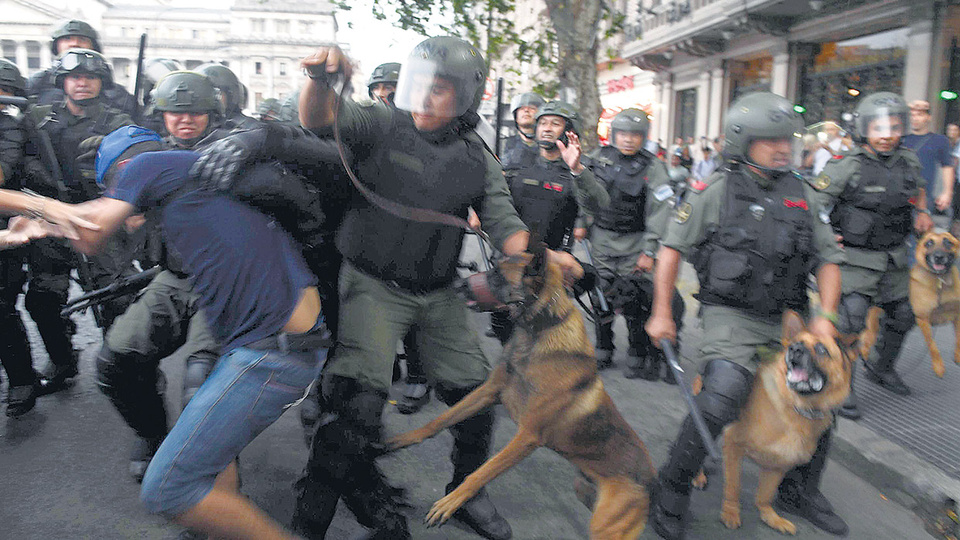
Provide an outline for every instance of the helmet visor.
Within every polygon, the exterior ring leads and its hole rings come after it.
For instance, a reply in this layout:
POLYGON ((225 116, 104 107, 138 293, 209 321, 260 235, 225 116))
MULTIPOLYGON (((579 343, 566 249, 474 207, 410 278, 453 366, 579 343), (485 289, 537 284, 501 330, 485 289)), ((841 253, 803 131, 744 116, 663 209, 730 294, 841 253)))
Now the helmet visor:
POLYGON ((908 119, 907 114, 900 110, 896 110, 891 108, 882 107, 877 109, 868 115, 862 115, 857 118, 856 123, 857 132, 863 137, 867 139, 896 137, 897 138, 902 137, 906 132, 908 124, 908 119))
POLYGON ((801 165, 804 146, 803 134, 798 132, 788 137, 774 138, 757 138, 750 141, 747 150, 748 163, 763 169, 784 172, 798 169, 801 165))
POLYGON ((104 70, 104 63, 100 57, 88 52, 68 51, 60 60, 61 67, 64 71, 71 72, 75 71, 79 72, 94 73, 98 73, 104 70))
POLYGON ((442 66, 433 60, 416 58, 410 60, 401 67, 395 98, 395 104, 397 108, 414 113, 441 118, 455 118, 461 116, 468 110, 471 100, 467 99, 460 99, 459 92, 463 91, 459 86, 459 81, 443 75, 441 70, 442 66))

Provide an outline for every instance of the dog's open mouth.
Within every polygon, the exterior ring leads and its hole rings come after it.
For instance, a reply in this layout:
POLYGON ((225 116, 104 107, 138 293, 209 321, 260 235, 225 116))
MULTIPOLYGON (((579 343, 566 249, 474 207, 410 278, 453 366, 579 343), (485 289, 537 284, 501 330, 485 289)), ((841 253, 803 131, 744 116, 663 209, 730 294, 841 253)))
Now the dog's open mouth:
POLYGON ((941 251, 934 251, 927 254, 926 259, 927 264, 932 271, 938 274, 945 273, 952 265, 955 259, 952 253, 949 253, 941 251))
POLYGON ((802 343, 793 343, 788 349, 785 359, 787 370, 787 382, 790 389, 795 392, 802 395, 819 393, 826 385, 826 377, 815 365, 811 354, 802 343))

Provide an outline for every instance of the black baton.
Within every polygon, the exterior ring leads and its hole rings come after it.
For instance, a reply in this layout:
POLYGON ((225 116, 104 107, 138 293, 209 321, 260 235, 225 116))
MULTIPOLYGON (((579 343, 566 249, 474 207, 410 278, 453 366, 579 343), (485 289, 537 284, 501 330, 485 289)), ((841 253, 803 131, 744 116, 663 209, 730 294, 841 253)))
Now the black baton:
POLYGON ((672 342, 665 338, 660 340, 660 344, 666 356, 668 365, 673 372, 674 376, 686 402, 695 425, 704 442, 706 448, 711 459, 717 461, 720 459, 720 453, 716 446, 714 439, 706 425, 701 412, 693 397, 692 393, 683 376, 683 370, 679 364, 672 342))

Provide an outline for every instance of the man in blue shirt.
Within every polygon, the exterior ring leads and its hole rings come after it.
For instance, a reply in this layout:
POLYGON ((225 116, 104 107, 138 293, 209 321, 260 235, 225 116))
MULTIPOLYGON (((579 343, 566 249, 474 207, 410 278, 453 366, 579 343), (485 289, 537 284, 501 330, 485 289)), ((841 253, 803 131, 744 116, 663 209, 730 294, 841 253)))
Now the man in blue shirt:
MULTIPOLYGON (((101 229, 82 233, 74 246, 86 253, 93 252, 130 215, 151 210, 158 211, 169 249, 175 250, 182 259, 223 354, 205 383, 191 400, 157 452, 144 476, 141 499, 151 512, 163 514, 188 527, 222 538, 291 538, 289 534, 237 492, 235 458, 245 446, 305 393, 326 360, 327 335, 323 326, 315 277, 311 274, 296 242, 264 214, 214 191, 196 189, 187 174, 199 155, 188 151, 159 151, 157 142, 133 143, 126 150, 97 158, 108 161, 97 169, 109 189, 103 197, 79 206, 101 229)), ((129 135, 122 130, 107 137, 129 135)))
POLYGON ((947 137, 930 131, 931 116, 929 101, 916 100, 909 103, 912 133, 904 137, 902 142, 903 146, 915 151, 922 166, 921 173, 926 182, 927 205, 937 226, 947 228, 950 220, 949 214, 954 190, 954 169, 951 143, 947 137), (936 186, 938 175, 940 179, 940 187, 936 186))

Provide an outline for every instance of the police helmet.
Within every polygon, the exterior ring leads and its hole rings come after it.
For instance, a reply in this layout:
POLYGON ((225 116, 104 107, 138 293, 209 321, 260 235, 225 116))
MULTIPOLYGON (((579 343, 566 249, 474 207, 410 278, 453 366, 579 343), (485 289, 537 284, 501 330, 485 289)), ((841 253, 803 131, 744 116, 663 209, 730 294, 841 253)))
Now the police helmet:
POLYGON ((62 89, 64 78, 69 75, 88 74, 101 78, 103 90, 113 86, 112 70, 104 57, 98 51, 77 48, 67 51, 58 59, 55 69, 55 86, 62 89))
POLYGON ((725 142, 723 153, 727 159, 748 164, 768 172, 785 172, 796 167, 802 148, 802 134, 804 127, 802 117, 793 109, 793 104, 783 97, 769 92, 757 92, 745 95, 732 104, 727 112, 724 128, 725 142), (751 143, 760 139, 790 139, 793 143, 793 162, 785 168, 768 169, 751 162, 748 154, 751 143))
POLYGON ((17 96, 26 97, 26 84, 24 79, 16 65, 8 60, 0 58, 0 87, 12 93, 17 96))
POLYGON ((151 92, 151 97, 155 111, 172 112, 210 113, 214 118, 223 115, 223 106, 219 98, 219 91, 208 77, 199 73, 191 71, 176 71, 168 74, 162 78, 151 92))
POLYGON ((868 128, 871 122, 877 120, 882 121, 874 126, 874 135, 884 137, 896 134, 898 129, 890 120, 897 117, 900 121, 899 133, 901 137, 909 125, 909 116, 910 110, 906 102, 900 95, 890 92, 877 92, 864 97, 858 104, 854 113, 854 132, 859 142, 865 142, 867 138, 868 128))
POLYGON ((92 49, 98 52, 102 52, 99 40, 98 32, 89 24, 83 21, 77 20, 70 20, 63 23, 52 32, 51 50, 54 56, 59 54, 57 50, 57 41, 62 38, 70 36, 79 36, 84 37, 90 40, 92 44, 92 49))
POLYGON ((367 84, 368 90, 368 95, 373 99, 372 87, 377 84, 393 83, 395 86, 398 82, 401 64, 393 62, 391 63, 385 63, 378 66, 374 69, 367 84))
POLYGON ((288 123, 299 126, 300 124, 298 111, 299 107, 300 90, 298 89, 284 100, 279 109, 279 120, 282 122, 288 123))
POLYGON ((128 159, 136 154, 147 151, 156 151, 162 149, 162 138, 154 131, 135 125, 122 126, 104 137, 98 148, 95 162, 96 180, 101 187, 106 187, 115 173, 114 165, 128 159), (136 151, 131 148, 138 144, 136 151))
POLYGON ((166 58, 153 58, 145 61, 143 67, 143 73, 144 81, 151 86, 155 86, 157 82, 170 72, 186 70, 185 66, 180 62, 174 59, 166 58))
POLYGON ((486 77, 486 64, 479 50, 465 41, 456 37, 444 36, 426 39, 414 47, 400 71, 395 103, 398 108, 412 112, 424 112, 424 96, 428 95, 429 85, 433 78, 441 78, 453 84, 456 90, 456 109, 453 116, 461 117, 473 126, 478 120, 477 111, 484 92, 486 77))
POLYGON ((271 121, 277 121, 279 118, 280 108, 281 104, 279 100, 275 98, 267 98, 260 102, 257 113, 260 120, 271 121))
POLYGON ((621 110, 614 118, 611 123, 611 140, 615 140, 615 134, 619 131, 641 134, 642 138, 645 140, 648 134, 650 125, 648 116, 643 110, 632 108, 621 110))
POLYGON ((526 92, 514 96, 511 100, 511 114, 516 121, 516 113, 521 107, 530 106, 538 109, 545 104, 545 99, 538 94, 533 92, 526 92))
POLYGON ((559 116, 567 120, 567 126, 565 131, 572 130, 579 136, 582 132, 582 122, 581 117, 576 107, 564 101, 557 100, 546 103, 539 108, 534 120, 538 123, 541 117, 550 115, 559 116))
POLYGON ((245 102, 244 90, 240 81, 234 72, 224 65, 217 63, 206 63, 196 68, 195 71, 207 76, 215 87, 219 89, 224 100, 225 112, 228 114, 238 112, 242 107, 245 102))

